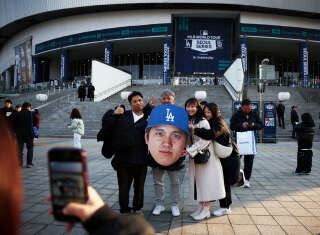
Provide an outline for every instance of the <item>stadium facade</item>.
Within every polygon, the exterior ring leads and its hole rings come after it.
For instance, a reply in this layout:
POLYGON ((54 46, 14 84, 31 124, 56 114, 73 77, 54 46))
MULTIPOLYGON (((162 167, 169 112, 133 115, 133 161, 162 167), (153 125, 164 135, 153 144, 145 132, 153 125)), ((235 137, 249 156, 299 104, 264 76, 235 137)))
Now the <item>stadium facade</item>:
POLYGON ((217 79, 236 57, 242 56, 247 84, 255 83, 259 75, 259 65, 264 58, 268 58, 275 69, 276 84, 295 86, 297 85, 308 86, 319 85, 320 71, 320 0, 284 0, 280 1, 244 0, 202 0, 166 1, 156 0, 152 1, 138 0, 79 0, 75 1, 55 0, 31 0, 27 1, 15 0, 1 0, 0 5, 0 73, 1 89, 10 89, 38 84, 44 84, 54 80, 64 83, 90 76, 92 59, 99 59, 110 65, 132 72, 132 83, 141 84, 155 83, 160 84, 171 84, 175 78, 180 84, 194 84, 203 77, 215 79, 206 79, 210 84, 217 79))

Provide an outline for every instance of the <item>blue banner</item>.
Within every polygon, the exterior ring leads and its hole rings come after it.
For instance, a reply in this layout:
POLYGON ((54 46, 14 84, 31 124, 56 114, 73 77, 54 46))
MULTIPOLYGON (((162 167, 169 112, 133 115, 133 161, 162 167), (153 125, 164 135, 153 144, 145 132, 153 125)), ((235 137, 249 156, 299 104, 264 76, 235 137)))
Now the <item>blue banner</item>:
POLYGON ((171 63, 170 58, 172 42, 171 44, 171 38, 165 38, 163 42, 163 84, 166 85, 170 85, 171 81, 171 63))
POLYGON ((112 65, 112 43, 110 42, 106 42, 105 45, 105 55, 104 60, 106 64, 111 65, 112 65))
POLYGON ((244 71, 244 86, 247 86, 248 84, 248 69, 247 67, 248 63, 247 46, 247 39, 245 37, 241 37, 240 40, 240 44, 239 49, 240 49, 239 53, 241 57, 244 71))
POLYGON ((182 74, 207 73, 221 73, 232 63, 232 28, 233 20, 229 19, 221 19, 217 20, 213 18, 180 17, 176 18, 178 23, 176 28, 175 37, 175 48, 176 52, 175 57, 175 72, 182 74))
POLYGON ((39 72, 38 74, 39 68, 39 58, 36 56, 35 55, 32 59, 32 63, 33 75, 33 82, 32 80, 33 84, 34 84, 38 82, 39 82, 39 77, 38 79, 39 72))
POLYGON ((300 68, 300 72, 302 76, 303 82, 303 87, 308 87, 308 79, 309 75, 308 68, 308 47, 306 42, 303 42, 299 43, 299 52, 300 68))
POLYGON ((264 120, 263 137, 263 142, 276 142, 276 105, 272 102, 264 102, 264 117, 263 122, 264 120))
POLYGON ((68 72, 69 56, 69 51, 67 50, 62 50, 61 55, 61 81, 62 83, 68 81, 68 72))

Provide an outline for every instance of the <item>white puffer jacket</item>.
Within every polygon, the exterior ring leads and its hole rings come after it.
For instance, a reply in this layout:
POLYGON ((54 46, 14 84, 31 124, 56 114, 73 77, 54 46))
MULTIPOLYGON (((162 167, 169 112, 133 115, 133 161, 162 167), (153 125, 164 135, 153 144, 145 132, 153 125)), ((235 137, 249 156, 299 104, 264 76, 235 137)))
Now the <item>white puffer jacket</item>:
POLYGON ((71 119, 71 123, 68 127, 71 129, 72 129, 73 132, 81 135, 82 137, 84 134, 84 124, 82 119, 71 119))

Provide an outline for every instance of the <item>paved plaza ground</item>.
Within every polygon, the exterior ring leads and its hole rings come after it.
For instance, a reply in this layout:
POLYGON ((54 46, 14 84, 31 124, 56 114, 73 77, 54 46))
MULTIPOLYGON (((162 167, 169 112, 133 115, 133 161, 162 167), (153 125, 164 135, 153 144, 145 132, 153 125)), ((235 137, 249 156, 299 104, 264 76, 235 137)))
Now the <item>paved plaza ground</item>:
MULTIPOLYGON (((172 217, 170 210, 170 198, 167 197, 167 211, 157 217, 151 214, 154 204, 154 198, 153 181, 150 168, 148 172, 145 187, 145 201, 143 212, 145 217, 159 234, 246 234, 295 234, 299 235, 308 234, 320 234, 320 143, 314 143, 314 149, 313 166, 311 175, 305 176, 292 176, 292 172, 296 166, 296 153, 297 145, 293 142, 282 142, 275 144, 258 144, 258 153, 255 158, 254 166, 250 189, 236 188, 232 189, 233 202, 231 215, 220 217, 213 217, 200 222, 193 221, 188 215, 195 210, 197 203, 189 198, 189 190, 188 165, 180 173, 182 197, 181 202, 181 217, 172 217)), ((37 234, 52 235, 64 234, 65 224, 55 221, 47 212, 50 206, 45 199, 49 192, 46 154, 50 148, 60 146, 72 146, 72 140, 59 138, 42 138, 35 140, 34 157, 34 168, 23 168, 24 188, 24 204, 22 214, 22 234, 37 234)), ((101 156, 101 144, 92 139, 82 140, 83 147, 88 153, 89 184, 95 187, 106 203, 107 203, 119 214, 117 181, 115 172, 111 166, 110 161, 101 156)), ((86 234, 81 225, 77 225, 72 232, 66 234, 86 234)), ((216 201, 211 207, 212 211, 218 208, 216 201)), ((168 187, 169 181, 167 175, 166 182, 168 187)))

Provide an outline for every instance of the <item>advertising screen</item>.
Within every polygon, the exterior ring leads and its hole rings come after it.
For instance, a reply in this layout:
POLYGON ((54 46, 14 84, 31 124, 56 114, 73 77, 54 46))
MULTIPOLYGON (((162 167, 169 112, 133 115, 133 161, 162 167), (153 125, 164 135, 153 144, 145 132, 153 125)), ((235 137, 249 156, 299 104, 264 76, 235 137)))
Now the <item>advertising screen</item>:
POLYGON ((232 28, 233 20, 229 19, 213 18, 182 17, 178 16, 175 33, 175 48, 176 52, 175 57, 175 72, 184 74, 207 73, 221 73, 231 64, 232 54, 232 28))

